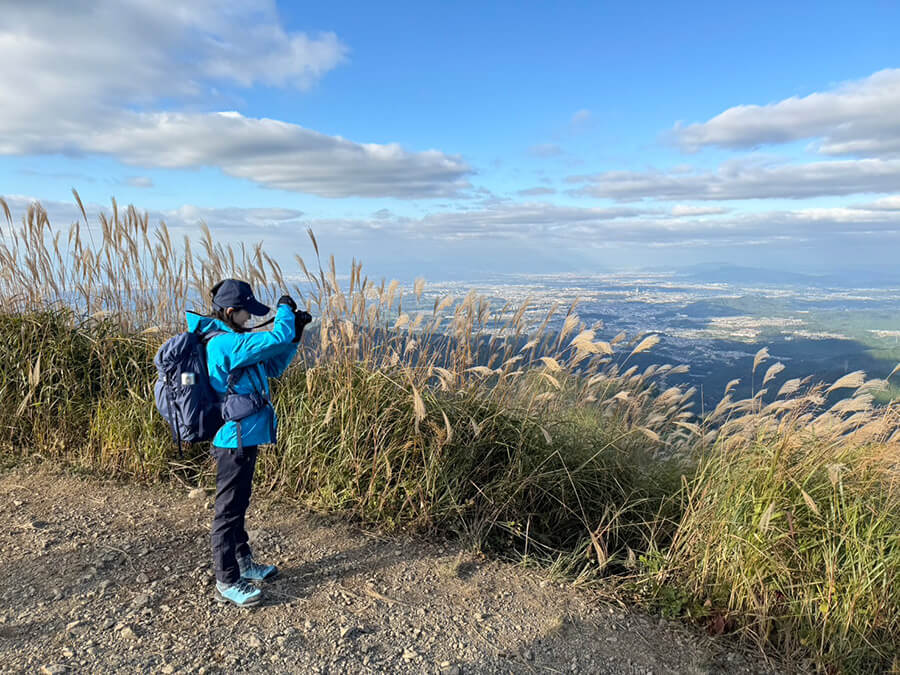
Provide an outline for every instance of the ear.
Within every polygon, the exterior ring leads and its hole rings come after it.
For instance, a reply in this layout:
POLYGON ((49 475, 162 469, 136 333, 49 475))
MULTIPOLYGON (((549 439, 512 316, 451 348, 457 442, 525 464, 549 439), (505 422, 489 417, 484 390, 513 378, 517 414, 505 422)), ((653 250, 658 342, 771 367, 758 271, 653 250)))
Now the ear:
POLYGON ((225 309, 225 315, 230 318, 234 312, 234 308, 230 307, 229 307, 225 309))

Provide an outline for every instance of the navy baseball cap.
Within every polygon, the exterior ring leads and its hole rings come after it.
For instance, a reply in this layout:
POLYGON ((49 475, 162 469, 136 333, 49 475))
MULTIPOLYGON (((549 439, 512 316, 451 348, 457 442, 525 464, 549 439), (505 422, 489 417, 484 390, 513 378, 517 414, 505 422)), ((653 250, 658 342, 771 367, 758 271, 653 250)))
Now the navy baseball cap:
POLYGON ((263 316, 269 313, 270 309, 255 299, 250 285, 246 282, 234 279, 225 279, 214 286, 211 291, 213 306, 223 310, 228 307, 232 307, 236 309, 243 309, 256 316, 263 316))

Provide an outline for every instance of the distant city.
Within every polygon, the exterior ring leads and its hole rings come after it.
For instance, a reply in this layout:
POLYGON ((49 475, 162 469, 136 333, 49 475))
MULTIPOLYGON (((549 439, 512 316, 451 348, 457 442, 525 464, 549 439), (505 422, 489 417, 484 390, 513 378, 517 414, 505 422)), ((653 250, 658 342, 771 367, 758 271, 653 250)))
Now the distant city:
MULTIPOLYGON (((488 298, 494 310, 509 302, 513 310, 529 299, 526 317, 536 327, 556 302, 559 306, 550 327, 560 328, 570 305, 577 300, 575 311, 588 327, 598 326, 597 338, 608 340, 625 330, 629 339, 652 332, 662 339, 650 353, 639 355, 638 363, 684 363, 690 365, 690 374, 683 376, 681 382, 698 388, 697 404, 703 407, 715 406, 730 379, 741 379, 736 395, 750 395, 753 357, 761 347, 768 347, 771 357, 765 366, 781 361, 786 367, 769 386, 773 394, 785 379, 812 376, 813 381, 833 381, 850 371, 865 370, 869 378, 885 378, 900 360, 900 282, 889 277, 869 278, 866 286, 846 287, 847 278, 782 275, 777 279, 762 270, 729 266, 705 266, 673 272, 596 274, 592 275, 496 275, 477 280, 438 282, 428 280, 419 309, 431 309, 434 298, 451 295, 460 301, 471 289, 488 298)), ((411 289, 404 294, 404 311, 411 311, 411 289)), ((757 392, 766 367, 756 371, 755 386, 757 392)), ((890 387, 881 395, 886 400, 896 394, 890 387)))

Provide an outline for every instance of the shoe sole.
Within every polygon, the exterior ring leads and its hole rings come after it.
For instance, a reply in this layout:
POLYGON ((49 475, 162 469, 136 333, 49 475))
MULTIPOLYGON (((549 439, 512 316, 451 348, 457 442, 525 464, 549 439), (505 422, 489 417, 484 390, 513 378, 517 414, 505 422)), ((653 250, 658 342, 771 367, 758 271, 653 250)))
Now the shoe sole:
POLYGON ((261 600, 261 594, 256 596, 252 599, 244 603, 239 603, 224 596, 220 593, 218 589, 215 589, 214 598, 220 604, 225 604, 230 603, 238 607, 243 608, 253 607, 259 604, 261 600))

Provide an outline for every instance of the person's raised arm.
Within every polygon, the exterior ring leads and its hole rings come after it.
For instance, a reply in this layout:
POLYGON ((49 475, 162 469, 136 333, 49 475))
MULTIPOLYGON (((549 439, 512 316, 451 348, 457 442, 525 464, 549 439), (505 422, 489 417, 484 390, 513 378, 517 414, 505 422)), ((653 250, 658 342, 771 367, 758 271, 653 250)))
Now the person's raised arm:
POLYGON ((267 377, 274 378, 280 377, 291 363, 297 352, 298 344, 293 342, 282 347, 283 351, 267 360, 263 362, 264 369, 267 377))
POLYGON ((229 366, 233 369, 255 364, 269 360, 280 355, 290 347, 295 336, 295 320, 293 311, 289 303, 282 301, 289 296, 284 296, 277 306, 275 319, 272 330, 264 332, 238 334, 229 357, 229 366))
POLYGON ((304 311, 294 310, 295 326, 295 335, 290 345, 285 347, 284 351, 268 360, 263 363, 265 371, 268 377, 276 378, 281 376, 290 364, 296 354, 305 326, 312 321, 311 315, 304 311))

